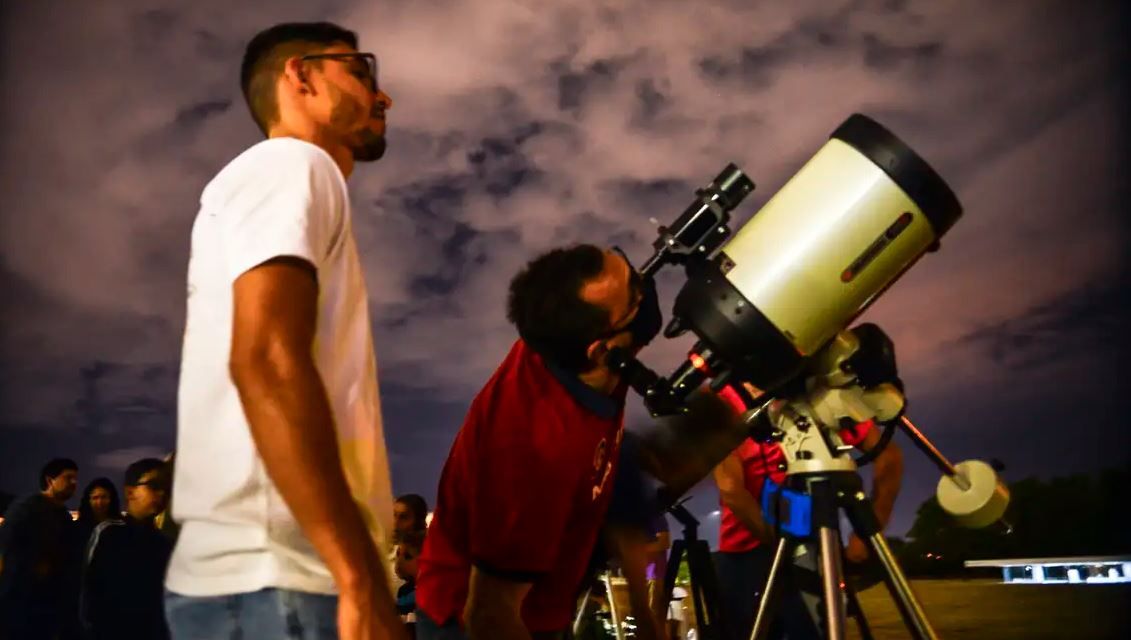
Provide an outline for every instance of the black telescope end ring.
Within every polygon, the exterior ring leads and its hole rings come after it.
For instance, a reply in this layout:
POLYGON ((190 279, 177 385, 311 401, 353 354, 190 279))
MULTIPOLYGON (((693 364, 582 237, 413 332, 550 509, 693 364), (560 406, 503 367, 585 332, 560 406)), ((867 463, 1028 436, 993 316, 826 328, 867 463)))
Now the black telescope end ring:
POLYGON ((962 215, 962 207, 956 195, 934 169, 908 146, 879 123, 862 114, 853 114, 829 136, 851 146, 885 172, 921 209, 935 233, 936 239, 941 237, 962 215))

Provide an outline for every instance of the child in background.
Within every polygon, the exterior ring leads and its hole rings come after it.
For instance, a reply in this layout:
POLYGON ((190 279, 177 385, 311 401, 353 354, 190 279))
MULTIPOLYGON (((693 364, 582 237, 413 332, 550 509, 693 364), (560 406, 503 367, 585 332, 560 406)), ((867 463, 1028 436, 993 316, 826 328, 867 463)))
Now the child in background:
POLYGON ((396 598, 397 609, 409 632, 411 637, 415 638, 415 611, 416 607, 415 590, 415 584, 418 568, 417 560, 422 550, 426 530, 415 530, 408 532, 402 533, 400 543, 397 548, 394 570, 398 578, 404 581, 397 591, 396 598))

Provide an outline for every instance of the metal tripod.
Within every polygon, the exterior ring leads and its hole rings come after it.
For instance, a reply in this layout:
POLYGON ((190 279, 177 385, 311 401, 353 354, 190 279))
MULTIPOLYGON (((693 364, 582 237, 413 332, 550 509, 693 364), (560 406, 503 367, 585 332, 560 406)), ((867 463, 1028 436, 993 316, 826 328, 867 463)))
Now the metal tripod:
MULTIPOLYGON (((843 510, 857 535, 868 544, 873 555, 882 564, 884 580, 912 638, 919 640, 937 640, 937 636, 882 534, 880 526, 859 475, 853 470, 791 475, 788 480, 792 489, 808 495, 812 500, 811 538, 816 538, 821 585, 822 619, 818 626, 825 628, 828 640, 844 640, 846 631, 845 598, 841 596, 845 587, 839 527, 839 511, 843 510)), ((779 540, 751 635, 751 640, 761 640, 766 637, 780 604, 783 574, 788 568, 800 539, 788 533, 779 540)), ((853 592, 849 591, 845 594, 858 609, 853 592)), ((858 620, 863 624, 862 631, 868 633, 860 610, 858 620)))
POLYGON ((690 578, 690 592, 697 622, 698 638, 702 640, 722 640, 724 637, 722 617, 719 610, 719 589, 708 543, 698 537, 698 521, 682 505, 678 504, 667 509, 683 526, 683 537, 673 541, 672 548, 663 583, 662 602, 670 602, 682 558, 686 552, 690 578))

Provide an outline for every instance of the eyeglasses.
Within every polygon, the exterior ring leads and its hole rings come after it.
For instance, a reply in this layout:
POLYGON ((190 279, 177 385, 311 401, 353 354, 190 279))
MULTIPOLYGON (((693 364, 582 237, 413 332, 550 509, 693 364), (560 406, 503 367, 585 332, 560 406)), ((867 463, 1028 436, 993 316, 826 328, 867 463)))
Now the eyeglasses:
POLYGON ((364 61, 367 68, 363 71, 351 64, 351 72, 370 88, 374 93, 379 92, 378 75, 378 63, 375 55, 371 53, 349 52, 351 53, 334 53, 312 54, 300 57, 300 61, 323 60, 351 61, 356 60, 364 61))
POLYGON ((144 486, 149 488, 155 491, 166 491, 167 489, 165 483, 158 480, 148 480, 139 482, 134 485, 139 487, 144 486))
MULTIPOLYGON (((619 247, 615 246, 610 249, 620 255, 625 261, 629 268, 630 273, 629 278, 629 294, 632 301, 632 305, 625 317, 631 317, 633 313, 639 306, 643 297, 643 292, 644 282, 642 277, 635 269, 625 253, 619 247)), ((601 339, 607 339, 625 331, 632 322, 632 320, 621 322, 621 326, 614 325, 610 330, 598 337, 601 339)))

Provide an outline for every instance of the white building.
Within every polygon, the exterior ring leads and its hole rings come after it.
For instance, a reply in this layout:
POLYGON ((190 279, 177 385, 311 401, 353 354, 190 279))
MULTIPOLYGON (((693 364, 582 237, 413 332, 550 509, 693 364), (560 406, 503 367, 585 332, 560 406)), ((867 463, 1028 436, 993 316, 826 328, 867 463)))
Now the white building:
POLYGON ((1004 582, 1022 584, 1067 583, 1131 583, 1131 556, 1084 556, 1080 557, 1003 559, 965 561, 965 568, 990 567, 1001 567, 1004 582))

